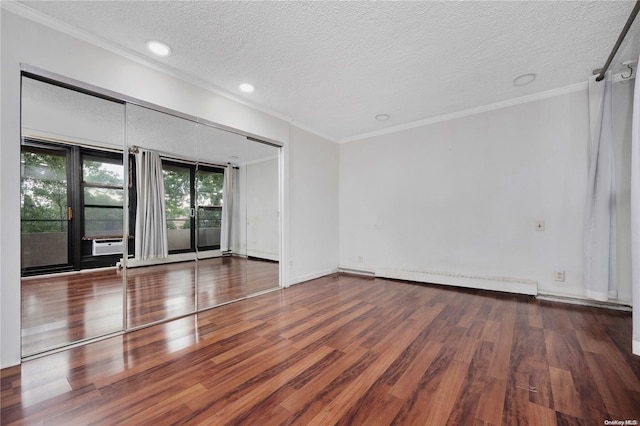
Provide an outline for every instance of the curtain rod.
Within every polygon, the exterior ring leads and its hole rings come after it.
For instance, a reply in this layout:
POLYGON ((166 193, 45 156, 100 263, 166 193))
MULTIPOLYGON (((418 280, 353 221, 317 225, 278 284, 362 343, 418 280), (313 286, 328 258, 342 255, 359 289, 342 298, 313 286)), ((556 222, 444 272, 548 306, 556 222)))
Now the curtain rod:
POLYGON ((605 64, 601 69, 597 69, 593 71, 594 74, 598 74, 596 81, 600 81, 604 78, 605 74, 624 39, 634 20, 636 16, 640 10, 640 0, 637 0, 635 5, 624 27, 605 64))
MULTIPOLYGON (((238 168, 238 166, 232 163, 216 163, 204 161, 187 157, 176 157, 175 154, 163 151, 153 150, 159 154, 161 158, 171 161, 180 162, 186 164, 201 164, 205 166, 221 168, 225 168, 229 166, 236 168, 238 168)), ((137 154, 140 149, 144 149, 148 150, 150 149, 133 145, 128 147, 128 151, 132 154, 137 154)))

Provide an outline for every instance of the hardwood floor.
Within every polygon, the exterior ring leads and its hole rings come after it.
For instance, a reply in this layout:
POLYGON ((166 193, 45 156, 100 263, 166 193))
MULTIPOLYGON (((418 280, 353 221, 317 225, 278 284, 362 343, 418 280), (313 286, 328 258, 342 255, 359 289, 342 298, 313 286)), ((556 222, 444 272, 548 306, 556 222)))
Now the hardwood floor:
MULTIPOLYGON (((48 275, 22 279, 22 354, 32 354, 72 342, 123 330, 123 274, 121 269, 110 269, 59 275, 48 275)), ((225 257, 186 262, 127 269, 127 314, 130 328, 195 312, 195 283, 197 277, 199 309, 215 306, 278 286, 278 262, 232 257, 225 257)))
POLYGON ((479 425, 602 425, 607 420, 640 420, 640 358, 630 355, 631 321, 630 313, 545 302, 527 297, 347 276, 331 276, 37 359, 1 371, 1 424, 136 424, 173 424, 420 425, 462 424, 479 425))

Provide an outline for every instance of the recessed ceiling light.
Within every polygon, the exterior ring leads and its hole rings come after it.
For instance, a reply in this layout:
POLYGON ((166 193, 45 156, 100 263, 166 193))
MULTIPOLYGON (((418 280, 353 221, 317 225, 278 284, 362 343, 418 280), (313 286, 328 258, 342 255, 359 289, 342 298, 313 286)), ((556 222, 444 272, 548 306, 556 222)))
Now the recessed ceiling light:
POLYGON ((250 93, 254 91, 255 89, 256 88, 252 85, 248 83, 241 83, 239 87, 240 90, 246 93, 250 93))
POLYGON ((390 117, 390 115, 388 114, 379 114, 375 116, 375 119, 378 121, 387 121, 390 117))
POLYGON ((513 81, 514 86, 524 86, 529 84, 533 82, 536 78, 536 74, 534 73, 528 73, 517 76, 513 81))
POLYGON ((159 56, 166 56, 170 55, 171 51, 170 47, 164 43, 157 41, 150 41, 148 42, 147 43, 147 48, 153 53, 159 56))

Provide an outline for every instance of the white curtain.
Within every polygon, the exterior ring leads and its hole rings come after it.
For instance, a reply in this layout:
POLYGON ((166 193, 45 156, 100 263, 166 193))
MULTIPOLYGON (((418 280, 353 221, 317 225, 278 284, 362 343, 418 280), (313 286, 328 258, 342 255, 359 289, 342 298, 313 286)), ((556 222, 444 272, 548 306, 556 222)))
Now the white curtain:
POLYGON ((160 258, 166 258, 168 254, 168 242, 166 222, 164 187, 161 158, 157 152, 140 149, 136 155, 137 201, 135 239, 135 259, 142 260, 160 258))
POLYGON ((238 170, 229 164, 224 171, 223 190, 223 200, 221 226, 220 248, 222 252, 231 252, 234 248, 233 246, 235 241, 234 234, 235 225, 234 210, 234 206, 236 199, 236 191, 238 183, 238 170))
POLYGON ((612 88, 609 76, 598 83, 593 75, 589 81, 590 148, 587 201, 585 217, 584 240, 584 273, 585 295, 590 298, 601 301, 617 297, 616 268, 616 218, 615 177, 611 94, 612 88))
POLYGON ((631 178, 631 245, 632 283, 633 315, 632 350, 635 355, 640 355, 640 85, 636 76, 634 93, 632 123, 631 178))

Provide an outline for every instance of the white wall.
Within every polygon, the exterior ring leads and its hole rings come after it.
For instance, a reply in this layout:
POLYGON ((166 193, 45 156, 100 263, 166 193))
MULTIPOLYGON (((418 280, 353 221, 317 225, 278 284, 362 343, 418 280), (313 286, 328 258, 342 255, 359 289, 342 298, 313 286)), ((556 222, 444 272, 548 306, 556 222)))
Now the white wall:
MULTIPOLYGON (((387 276, 432 282, 520 292, 522 286, 542 293, 582 297, 582 232, 586 186, 588 135, 587 87, 583 90, 443 122, 370 138, 342 145, 340 151, 340 266, 387 276), (566 271, 566 281, 562 283, 554 281, 554 271, 566 271), (536 231, 535 224, 542 219, 545 223, 545 231, 536 231)), ((621 296, 629 300, 628 282, 622 282, 621 296)))
MULTIPOLYGON (((285 178, 289 177, 289 161, 296 162, 297 167, 315 167, 315 160, 301 151, 289 156, 289 124, 285 121, 248 107, 142 64, 32 21, 1 8, 1 121, 0 157, 2 174, 0 183, 2 212, 0 230, 0 367, 6 367, 20 362, 20 251, 15 249, 15 242, 20 240, 19 156, 20 138, 20 64, 22 63, 102 88, 207 120, 267 139, 283 142, 284 162, 282 172, 285 178)), ((289 236, 303 234, 326 242, 325 246, 337 247, 337 234, 324 234, 324 227, 309 230, 289 229, 289 220, 306 211, 295 198, 321 187, 313 175, 300 173, 290 177, 296 180, 297 195, 288 196, 288 182, 284 183, 282 215, 284 219, 282 260, 288 266, 289 236), (290 209, 289 202, 299 206, 290 209)), ((314 258, 317 251, 297 253, 298 259, 307 265, 305 271, 325 271, 325 262, 314 258), (307 255, 313 259, 307 262, 307 255)), ((295 132, 296 142, 304 146, 332 144, 328 142, 320 142, 306 132, 295 132)), ((337 182, 336 190, 321 197, 335 210, 329 225, 337 225, 337 182)), ((284 285, 289 283, 290 271, 287 266, 282 272, 284 285)), ((335 146, 336 154, 328 168, 337 170, 337 146, 335 146)), ((325 214, 318 210, 309 220, 316 222, 325 214)), ((295 226, 305 226, 303 219, 295 226)))
POLYGON ((275 157, 246 165, 246 188, 244 188, 246 195, 246 244, 248 256, 277 261, 280 260, 279 249, 280 240, 279 223, 279 199, 278 195, 279 181, 279 172, 278 149, 273 147, 275 157))
POLYGON ((338 167, 339 145, 296 127, 292 126, 290 136, 290 192, 291 230, 290 241, 291 283, 297 283, 331 273, 336 271, 338 262, 338 237, 339 223, 337 199, 339 187, 339 171, 338 167))

